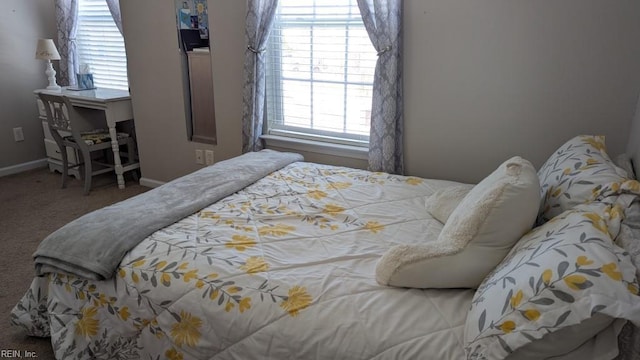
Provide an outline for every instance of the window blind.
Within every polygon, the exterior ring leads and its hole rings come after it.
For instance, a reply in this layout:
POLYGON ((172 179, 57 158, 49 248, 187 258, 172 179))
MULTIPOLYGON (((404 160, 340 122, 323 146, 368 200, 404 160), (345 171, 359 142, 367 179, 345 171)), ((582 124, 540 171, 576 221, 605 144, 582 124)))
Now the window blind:
POLYGON ((355 0, 281 0, 269 40, 267 58, 267 108, 269 133, 288 136, 317 139, 332 142, 367 145, 369 134, 373 77, 377 57, 365 28, 355 0))
POLYGON ((89 64, 94 78, 94 83, 96 87, 128 90, 127 67, 126 53, 123 38, 114 22, 105 0, 79 0, 78 7, 78 25, 76 39, 78 52, 79 64, 89 64))

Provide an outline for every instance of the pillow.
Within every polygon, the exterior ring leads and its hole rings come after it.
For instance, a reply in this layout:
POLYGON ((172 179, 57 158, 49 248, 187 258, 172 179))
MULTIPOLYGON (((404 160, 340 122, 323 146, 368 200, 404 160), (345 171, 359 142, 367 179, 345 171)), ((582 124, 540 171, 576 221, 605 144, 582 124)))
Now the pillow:
POLYGON ((437 239, 422 245, 398 245, 388 250, 379 261, 376 268, 376 280, 383 285, 422 288, 476 288, 482 280, 504 257, 520 237, 531 228, 539 208, 539 182, 534 168, 530 162, 519 157, 514 157, 501 164, 492 174, 473 187, 451 214, 437 239))
POLYGON ((556 151, 543 165, 538 172, 541 186, 541 206, 538 223, 540 224, 579 204, 599 200, 607 196, 615 195, 621 192, 621 185, 629 180, 627 172, 616 166, 606 153, 604 136, 594 136, 582 135, 569 140, 556 151))
MULTIPOLYGON (((626 250, 629 254, 632 262, 636 268, 636 277, 640 278, 640 201, 636 200, 629 207, 625 208, 625 219, 621 225, 620 232, 615 240, 616 244, 626 250)), ((627 324, 620 335, 620 352, 625 356, 621 356, 619 360, 634 359, 640 359, 640 327, 627 324)))
POLYGON ((615 239, 616 244, 626 250, 630 255, 631 261, 637 268, 636 276, 640 278, 640 200, 636 199, 629 206, 625 208, 625 218, 621 226, 620 232, 615 239))
POLYGON ((442 223, 446 223, 451 214, 468 193, 473 187, 473 185, 467 184, 462 184, 443 188, 436 191, 428 198, 426 206, 428 211, 433 217, 435 219, 442 223))
POLYGON ((634 267, 627 252, 615 245, 611 239, 619 232, 622 213, 619 206, 603 203, 593 203, 578 206, 565 212, 525 235, 504 260, 483 282, 475 293, 465 326, 465 349, 468 359, 503 359, 511 353, 527 347, 538 350, 539 359, 562 355, 579 343, 583 343, 592 337, 596 327, 604 328, 609 322, 607 318, 623 318, 640 325, 640 304, 639 289, 634 267), (570 346, 555 347, 548 344, 557 340, 555 334, 568 333, 573 342, 570 346))
MULTIPOLYGON (((518 360, 534 360, 558 358, 565 360, 571 355, 571 358, 582 360, 596 359, 600 360, 604 357, 594 357, 593 353, 597 351, 607 353, 617 349, 617 341, 609 339, 603 346, 593 346, 597 344, 588 344, 593 340, 601 333, 606 333, 605 329, 611 327, 615 319, 603 314, 594 314, 592 317, 578 324, 565 327, 554 332, 547 334, 539 341, 533 341, 517 349, 507 357, 507 360, 515 359, 518 360), (585 347, 589 352, 585 354, 585 350, 579 351, 578 349, 585 347)), ((620 332, 618 328, 616 335, 620 332)))

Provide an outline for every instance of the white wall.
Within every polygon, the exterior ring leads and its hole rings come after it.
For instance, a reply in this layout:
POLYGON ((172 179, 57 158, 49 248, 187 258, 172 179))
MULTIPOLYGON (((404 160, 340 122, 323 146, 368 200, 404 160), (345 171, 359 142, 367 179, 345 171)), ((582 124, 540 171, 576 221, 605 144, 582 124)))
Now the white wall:
MULTIPOLYGON (((640 88, 640 3, 627 1, 578 0, 550 1, 513 0, 404 0, 405 137, 406 169, 412 175, 476 182, 510 156, 521 155, 538 166, 565 140, 580 133, 594 133, 607 135, 610 154, 623 152, 640 88)), ((126 44, 129 58, 129 73, 140 146, 143 177, 166 181, 196 169, 193 152, 196 147, 207 148, 187 141, 179 74, 177 42, 172 1, 135 0, 122 2, 126 44)), ((245 48, 244 33, 245 0, 209 0, 209 13, 212 33, 214 90, 219 143, 214 149, 218 160, 238 155, 241 149, 242 67, 245 48)), ((313 160, 331 162, 335 159, 314 154, 313 160)))
POLYGON ((48 84, 46 77, 44 61, 35 59, 35 49, 38 38, 56 38, 55 17, 53 1, 33 0, 10 0, 2 2, 0 9, 0 48, 4 49, 0 53, 0 169, 45 158, 42 124, 39 120, 33 90, 44 87, 48 84), (15 143, 12 128, 22 127, 25 141, 15 143))
POLYGON ((208 7, 211 38, 217 133, 218 142, 216 146, 194 143, 187 140, 179 48, 173 1, 137 0, 133 1, 121 1, 125 43, 128 59, 128 71, 143 178, 155 181, 168 181, 200 168, 195 162, 195 149, 213 149, 216 162, 241 154, 242 62, 245 48, 244 41, 244 25, 245 2, 230 0, 209 0, 208 7))
POLYGON ((546 1, 514 0, 424 0, 405 2, 405 72, 406 168, 409 173, 422 176, 454 179, 471 182, 478 181, 502 161, 513 155, 521 155, 539 166, 560 145, 569 138, 580 133, 605 134, 611 155, 621 153, 624 149, 640 86, 640 2, 584 0, 546 1))

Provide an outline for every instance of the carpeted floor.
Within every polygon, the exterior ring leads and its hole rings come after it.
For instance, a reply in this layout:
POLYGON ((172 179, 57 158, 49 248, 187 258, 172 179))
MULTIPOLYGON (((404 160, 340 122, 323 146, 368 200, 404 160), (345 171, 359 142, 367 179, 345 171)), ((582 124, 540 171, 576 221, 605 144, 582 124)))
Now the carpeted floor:
POLYGON ((39 360, 54 359, 49 338, 45 339, 28 337, 18 329, 11 326, 9 320, 10 311, 28 288, 34 275, 32 255, 41 240, 58 228, 70 221, 86 213, 139 194, 149 189, 138 184, 131 179, 127 178, 126 188, 122 190, 118 189, 114 175, 110 174, 94 178, 91 193, 87 196, 83 196, 83 183, 70 176, 66 190, 61 188, 61 175, 57 173, 50 173, 47 168, 43 168, 0 178, 0 350, 20 350, 23 356, 26 351, 34 353, 39 360))

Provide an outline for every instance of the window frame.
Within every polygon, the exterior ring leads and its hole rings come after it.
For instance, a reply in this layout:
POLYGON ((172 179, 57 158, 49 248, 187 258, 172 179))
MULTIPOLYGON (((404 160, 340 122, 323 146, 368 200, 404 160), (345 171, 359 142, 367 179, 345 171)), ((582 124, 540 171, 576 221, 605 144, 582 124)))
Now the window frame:
MULTIPOLYGON (((85 64, 89 65, 94 78, 94 86, 102 88, 129 90, 128 65, 128 61, 123 36, 120 32, 110 12, 106 1, 102 0, 78 0, 78 12, 76 42, 76 46, 78 66, 85 64), (92 36, 90 34, 93 29, 88 26, 82 26, 84 17, 81 15, 83 6, 87 6, 104 5, 104 12, 100 13, 99 20, 104 23, 107 17, 111 20, 112 29, 110 28, 109 33, 121 36, 117 41, 119 47, 121 39, 122 49, 122 54, 118 51, 93 51, 86 47, 91 45, 86 43, 82 39, 92 36), (111 56, 124 62, 124 66, 118 65, 115 69, 118 71, 113 71, 114 68, 107 65, 98 65, 99 59, 108 59, 111 56), (124 71, 119 70, 124 68, 124 71)), ((100 28, 94 31, 103 32, 100 28)), ((75 74, 70 74, 70 76, 75 76, 75 74)))
MULTIPOLYGON (((371 69, 371 82, 366 82, 349 80, 348 66, 349 62, 349 31, 355 28, 366 31, 359 10, 341 19, 337 16, 331 20, 324 16, 320 19, 307 17, 286 21, 279 18, 280 9, 278 9, 267 47, 268 52, 266 89, 267 93, 267 118, 265 124, 265 138, 282 137, 311 142, 330 143, 365 148, 369 147, 369 134, 347 133, 348 119, 347 105, 349 100, 347 86, 368 86, 372 95, 375 64, 371 69), (282 38, 283 30, 297 28, 311 29, 310 41, 313 45, 313 28, 320 27, 336 27, 343 28, 346 33, 344 57, 345 65, 344 80, 340 81, 324 79, 313 79, 313 70, 309 71, 309 80, 292 77, 284 77, 282 42, 277 43, 271 40, 275 37, 282 38), (343 99, 342 126, 343 132, 318 129, 313 129, 313 84, 338 84, 344 87, 343 99), (306 127, 284 124, 284 106, 283 81, 296 81, 309 84, 311 91, 310 98, 310 127, 306 127)), ((310 66, 313 66, 313 46, 311 45, 310 56, 310 66)), ((372 97, 370 97, 368 107, 370 113, 372 105, 372 97)), ((375 55, 375 50, 371 44, 371 55, 375 55)))

